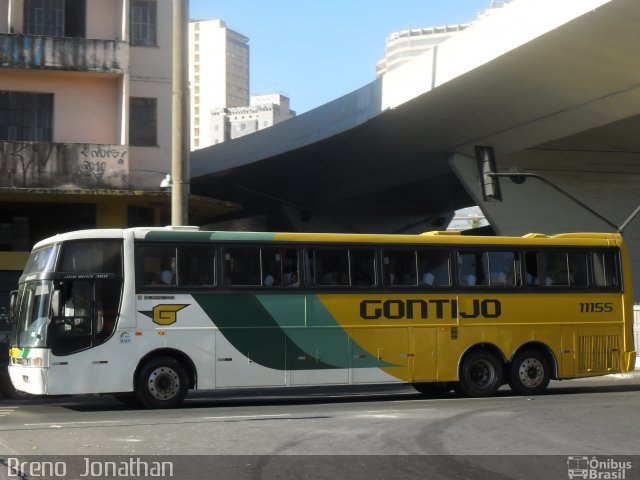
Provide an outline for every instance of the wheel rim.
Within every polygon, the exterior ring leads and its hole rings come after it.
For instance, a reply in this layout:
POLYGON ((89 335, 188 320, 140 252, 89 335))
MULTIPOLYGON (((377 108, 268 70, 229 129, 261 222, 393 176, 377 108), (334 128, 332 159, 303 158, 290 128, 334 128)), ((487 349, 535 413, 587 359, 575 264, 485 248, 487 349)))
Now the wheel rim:
POLYGON ((518 376, 523 386, 530 388, 535 388, 542 384, 544 377, 544 366, 537 358, 526 358, 520 365, 518 371, 518 376))
POLYGON ((493 364, 489 361, 485 359, 477 359, 470 367, 468 373, 468 379, 475 387, 481 390, 491 386, 495 383, 496 377, 496 372, 493 364))
POLYGON ((152 371, 148 380, 148 389, 150 394, 155 398, 159 400, 168 400, 174 397, 180 390, 180 377, 176 371, 169 367, 161 366, 152 371))

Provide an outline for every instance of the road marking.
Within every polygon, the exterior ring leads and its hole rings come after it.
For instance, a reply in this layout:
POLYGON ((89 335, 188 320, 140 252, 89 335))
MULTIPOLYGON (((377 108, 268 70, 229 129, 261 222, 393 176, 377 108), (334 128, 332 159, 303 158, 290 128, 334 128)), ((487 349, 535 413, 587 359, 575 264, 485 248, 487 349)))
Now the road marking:
POLYGON ((0 410, 0 419, 1 419, 10 415, 15 412, 15 411, 18 407, 17 406, 13 407, 12 406, 8 406, 1 409, 0 410))
POLYGON ((33 427, 43 427, 41 426, 52 428, 63 428, 67 426, 83 425, 118 424, 123 422, 120 420, 108 421, 85 421, 67 422, 45 423, 25 423, 24 426, 33 427))
POLYGON ((246 415, 226 416, 204 417, 201 419, 206 420, 225 420, 246 419, 255 419, 270 418, 274 418, 291 417, 293 414, 273 414, 271 415, 246 415))
POLYGON ((401 417, 401 415, 399 414, 385 414, 379 413, 377 414, 366 414, 356 415, 356 418, 372 418, 381 419, 385 418, 390 419, 396 419, 401 417))

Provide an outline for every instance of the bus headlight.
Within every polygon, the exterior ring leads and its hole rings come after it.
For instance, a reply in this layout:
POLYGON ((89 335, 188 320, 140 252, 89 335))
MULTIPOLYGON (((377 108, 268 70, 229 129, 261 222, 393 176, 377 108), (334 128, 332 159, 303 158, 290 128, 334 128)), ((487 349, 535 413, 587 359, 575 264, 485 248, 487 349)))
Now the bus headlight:
POLYGON ((42 367, 43 365, 43 361, 42 357, 36 357, 28 359, 30 360, 30 366, 37 367, 42 367))
POLYGON ((42 357, 22 358, 18 358, 12 357, 10 362, 14 365, 19 365, 25 367, 41 367, 45 364, 42 357))

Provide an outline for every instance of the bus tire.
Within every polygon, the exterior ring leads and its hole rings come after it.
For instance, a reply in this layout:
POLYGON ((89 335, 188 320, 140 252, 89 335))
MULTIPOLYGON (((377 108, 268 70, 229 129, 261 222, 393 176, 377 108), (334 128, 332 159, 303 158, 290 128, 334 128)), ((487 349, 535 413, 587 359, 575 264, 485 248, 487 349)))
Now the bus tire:
POLYGON ((514 357, 510 365, 508 381, 510 386, 513 391, 521 395, 537 395, 543 392, 547 387, 551 378, 551 368, 547 357, 540 350, 529 349, 521 351, 514 357))
POLYGON ((503 382, 504 374, 504 365, 500 358, 492 352, 487 350, 475 350, 470 352, 464 357, 460 367, 459 377, 459 381, 455 388, 457 392, 470 397, 486 397, 494 395, 503 382))
POLYGON ((188 388, 188 379, 186 370, 182 363, 172 357, 163 356, 153 358, 146 363, 141 369, 136 382, 136 394, 142 404, 147 407, 152 408, 173 408, 179 406, 187 394, 188 388))
POLYGON ((451 391, 453 387, 450 383, 442 382, 421 382, 419 383, 413 383, 412 386, 420 393, 426 396, 433 397, 445 396, 451 391))

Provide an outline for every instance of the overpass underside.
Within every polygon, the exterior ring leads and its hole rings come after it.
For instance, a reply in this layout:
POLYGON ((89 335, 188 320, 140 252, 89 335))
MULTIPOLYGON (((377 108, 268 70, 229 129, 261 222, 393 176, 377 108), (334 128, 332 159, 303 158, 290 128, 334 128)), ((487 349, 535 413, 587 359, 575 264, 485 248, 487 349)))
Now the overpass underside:
MULTIPOLYGON (((351 94, 275 127, 192 154, 192 192, 240 203, 246 208, 231 219, 252 229, 325 231, 412 232, 444 228, 454 210, 478 204, 499 234, 542 232, 612 230, 609 223, 619 224, 640 204, 640 139, 640 55, 636 54, 640 25, 640 3, 636 0, 516 0, 501 12, 469 28, 416 61, 395 76, 376 81, 351 94), (496 150, 498 169, 537 173, 558 185, 611 221, 605 223, 553 189, 532 179, 521 185, 501 180, 503 202, 484 202, 473 147, 487 144, 496 150), (558 19, 550 20, 548 13, 561 9, 558 19), (510 31, 515 39, 508 47, 510 31)), ((640 219, 626 230, 635 272, 640 270, 640 219)))

